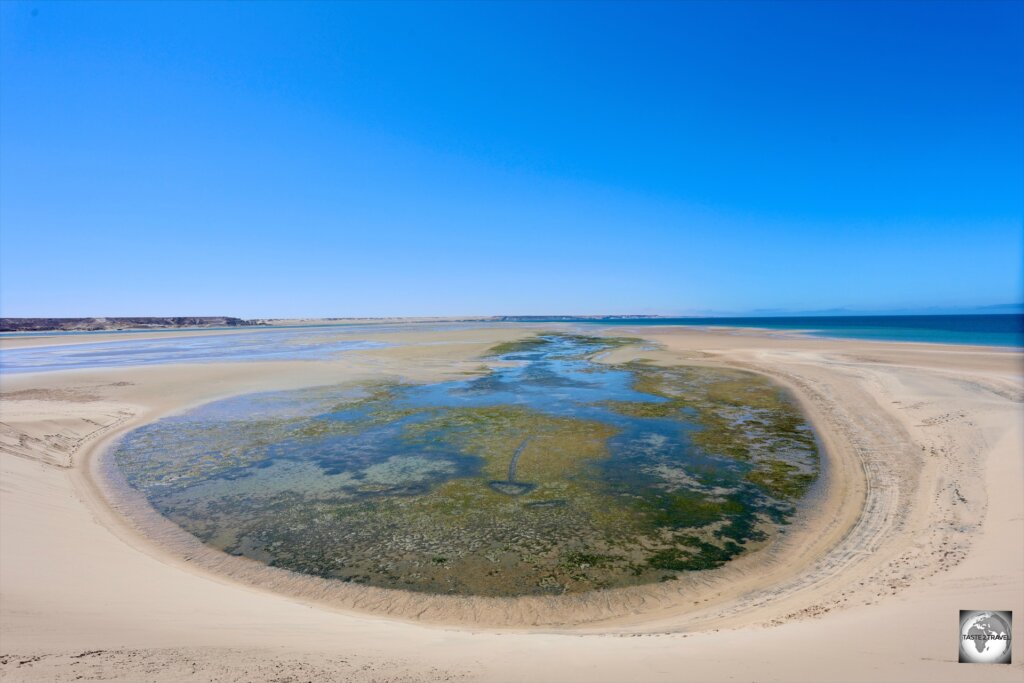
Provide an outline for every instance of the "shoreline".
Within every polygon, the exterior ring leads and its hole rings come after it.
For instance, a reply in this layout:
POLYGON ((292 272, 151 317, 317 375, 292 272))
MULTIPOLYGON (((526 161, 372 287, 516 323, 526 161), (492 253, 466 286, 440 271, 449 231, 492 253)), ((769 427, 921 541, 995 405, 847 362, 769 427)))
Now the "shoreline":
MULTIPOLYGON (((727 334, 693 330, 641 329, 642 336, 662 348, 637 353, 658 363, 731 364, 790 384, 823 443, 822 510, 783 540, 730 561, 728 579, 703 577, 686 593, 632 596, 630 600, 589 606, 587 623, 520 618, 531 613, 464 605, 464 622, 452 623, 453 610, 408 615, 409 603, 359 613, 346 604, 324 607, 315 591, 292 595, 237 581, 147 540, 88 486, 107 446, 124 431, 185 407, 235 394, 356 380, 382 374, 405 381, 429 381, 480 369, 479 350, 541 326, 514 328, 380 333, 411 344, 356 352, 332 361, 197 364, 26 374, 4 377, 4 423, 22 431, 27 455, 10 455, 13 442, 4 439, 0 551, 4 650, 41 658, 33 664, 3 663, 0 672, 17 680, 60 680, 80 652, 103 650, 115 671, 136 671, 122 680, 181 680, 188 660, 205 672, 250 671, 283 657, 329 675, 367 681, 382 678, 504 680, 674 680, 680 666, 702 681, 772 676, 798 680, 895 678, 957 680, 964 675, 944 635, 955 627, 954 608, 992 607, 1024 611, 1024 468, 1021 461, 1024 356, 1012 350, 727 334), (911 659, 889 648, 893 622, 912 632, 911 659), (166 661, 166 674, 142 676, 134 665, 166 661), (705 654, 709 643, 715 652, 739 652, 727 660, 705 654), (54 433, 81 436, 67 449, 54 433), (855 482, 863 476, 863 515, 855 482), (465 344, 436 344, 456 337, 465 344), (775 552, 775 570, 764 563, 775 552), (980 569, 986 581, 971 580, 980 569)), ((1018 624, 1013 666, 970 669, 981 680, 1015 680, 1022 673, 1018 624)), ((621 348, 602 360, 623 361, 621 348)), ((272 680, 267 672, 242 679, 272 680)), ((617 324, 610 334, 632 334, 617 324)))
MULTIPOLYGON (((671 611, 683 615, 695 602, 727 602, 723 595, 760 590, 748 580, 749 575, 788 573, 793 566, 781 560, 827 530, 830 514, 842 519, 841 536, 850 531, 863 505, 863 494, 851 497, 826 495, 821 491, 852 488, 860 494, 865 482, 841 479, 841 473, 862 472, 851 459, 850 448, 835 443, 803 394, 792 383, 783 385, 797 400, 815 432, 824 466, 814 486, 816 496, 801 502, 792 520, 763 546, 744 553, 719 568, 694 572, 669 583, 655 583, 567 595, 510 597, 453 596, 358 585, 278 569, 248 558, 233 556, 205 545, 152 508, 144 496, 128 485, 112 460, 113 444, 127 432, 173 414, 178 414, 207 403, 206 399, 172 407, 142 421, 125 424, 91 445, 82 455, 84 482, 96 504, 117 515, 119 519, 104 515, 126 541, 167 562, 182 565, 258 589, 267 590, 320 607, 457 628, 517 629, 537 627, 569 629, 645 621, 651 612, 671 611), (845 463, 831 462, 833 457, 845 458, 845 463)), ((712 367, 740 367, 735 365, 700 363, 712 367)), ((214 400, 240 395, 233 393, 214 400)), ((778 384, 780 378, 768 376, 778 384)))
POLYGON ((386 328, 402 327, 414 332, 418 326, 446 326, 450 329, 544 329, 572 327, 582 332, 589 328, 601 330, 613 336, 627 330, 635 336, 664 333, 668 331, 693 331, 706 333, 789 339, 839 341, 855 343, 895 344, 946 349, 952 347, 970 350, 986 350, 1024 353, 1024 343, 982 343, 851 337, 828 333, 826 328, 803 327, 797 328, 761 327, 744 325, 656 323, 637 324, 624 320, 613 324, 598 320, 568 320, 543 323, 526 321, 498 321, 483 319, 397 319, 371 319, 336 322, 297 321, 274 324, 215 328, 211 327, 100 330, 86 331, 48 331, 17 333, 0 333, 0 350, 84 344, 104 342, 163 339, 271 332, 322 331, 326 333, 345 334, 365 331, 371 334, 390 333, 386 328))

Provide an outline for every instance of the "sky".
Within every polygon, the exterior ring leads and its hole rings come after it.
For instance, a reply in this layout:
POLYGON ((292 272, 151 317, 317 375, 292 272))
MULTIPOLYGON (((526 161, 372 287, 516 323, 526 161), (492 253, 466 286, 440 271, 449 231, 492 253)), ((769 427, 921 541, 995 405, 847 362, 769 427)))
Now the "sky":
POLYGON ((835 309, 907 311, 1020 303, 1024 241, 1024 2, 863 2, 497 3, 61 3, 0 2, 0 316, 220 315, 259 317, 538 314, 682 314, 835 309))

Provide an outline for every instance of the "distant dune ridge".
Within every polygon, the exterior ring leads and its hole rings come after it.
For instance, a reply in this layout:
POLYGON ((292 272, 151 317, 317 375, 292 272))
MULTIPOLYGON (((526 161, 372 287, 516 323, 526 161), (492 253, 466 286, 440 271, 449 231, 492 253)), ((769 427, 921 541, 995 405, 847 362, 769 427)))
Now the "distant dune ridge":
POLYGON ((597 319, 620 320, 658 318, 649 315, 577 316, 568 315, 554 317, 537 315, 531 316, 409 317, 399 316, 370 318, 362 317, 296 318, 279 319, 275 318, 246 319, 224 316, 151 317, 19 318, 0 318, 0 332, 98 331, 112 331, 134 329, 159 329, 264 326, 284 326, 302 324, 325 324, 378 321, 419 322, 473 322, 484 321, 507 322, 531 322, 541 320, 562 320, 567 321, 597 319))

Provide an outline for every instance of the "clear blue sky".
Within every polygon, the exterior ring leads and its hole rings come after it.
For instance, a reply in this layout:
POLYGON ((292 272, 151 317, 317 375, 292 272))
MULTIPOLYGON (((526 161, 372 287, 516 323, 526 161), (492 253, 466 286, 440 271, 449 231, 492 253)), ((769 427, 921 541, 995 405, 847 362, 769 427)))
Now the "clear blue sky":
POLYGON ((1014 2, 565 4, 142 3, 2 2, 0 11, 0 313, 9 316, 163 315, 316 316, 542 313, 670 313, 830 308, 883 309, 988 305, 1020 301, 1024 197, 1024 4, 1014 2))

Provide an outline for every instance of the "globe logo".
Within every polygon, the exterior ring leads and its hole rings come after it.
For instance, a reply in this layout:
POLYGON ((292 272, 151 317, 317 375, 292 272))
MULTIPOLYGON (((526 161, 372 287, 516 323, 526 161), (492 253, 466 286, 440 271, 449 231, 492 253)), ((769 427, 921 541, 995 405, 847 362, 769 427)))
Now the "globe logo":
POLYGON ((969 611, 965 610, 960 612, 960 632, 959 661, 971 663, 1011 663, 1011 640, 1012 626, 1011 613, 1006 611, 969 611))

